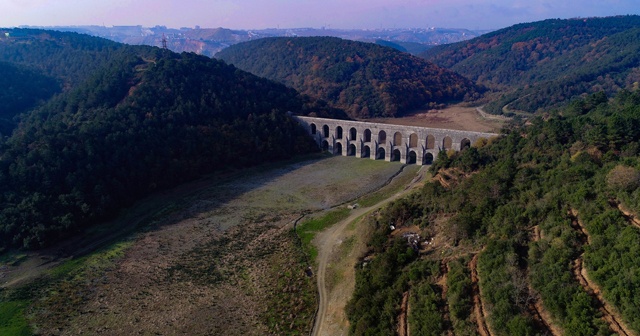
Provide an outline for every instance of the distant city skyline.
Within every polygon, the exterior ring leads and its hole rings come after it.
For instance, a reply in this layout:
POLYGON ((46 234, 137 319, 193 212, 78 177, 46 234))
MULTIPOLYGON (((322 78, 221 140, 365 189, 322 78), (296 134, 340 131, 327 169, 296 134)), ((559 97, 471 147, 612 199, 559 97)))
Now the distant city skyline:
POLYGON ((221 27, 235 29, 292 28, 304 27, 345 29, 416 28, 438 27, 442 28, 497 29, 519 23, 546 19, 640 14, 640 3, 636 0, 584 0, 579 2, 566 0, 503 0, 483 1, 461 0, 241 0, 36 0, 0 0, 3 15, 0 16, 0 27, 12 27, 25 25, 38 26, 102 25, 110 26, 127 25, 155 26, 160 25, 174 28, 199 26, 205 28, 221 27))

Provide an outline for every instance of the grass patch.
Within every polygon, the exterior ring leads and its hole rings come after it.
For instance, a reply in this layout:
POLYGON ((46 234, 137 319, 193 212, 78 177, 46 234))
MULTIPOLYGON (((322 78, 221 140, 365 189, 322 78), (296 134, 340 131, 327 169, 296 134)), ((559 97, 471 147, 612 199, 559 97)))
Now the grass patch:
POLYGON ((315 260, 318 254, 317 248, 311 243, 316 233, 321 231, 330 226, 348 217, 351 209, 345 208, 339 208, 330 211, 321 217, 308 220, 301 223, 297 228, 297 232, 301 240, 304 251, 310 256, 311 260, 315 260))
POLYGON ((332 260, 327 267, 326 277, 327 281, 326 285, 328 290, 331 291, 340 283, 344 281, 344 275, 346 267, 353 267, 353 264, 345 264, 345 260, 349 259, 349 255, 354 248, 356 243, 356 239, 355 235, 351 235, 343 240, 339 247, 336 255, 332 256, 332 260))
POLYGON ((27 255, 23 253, 14 253, 6 252, 8 253, 0 254, 0 264, 4 264, 12 266, 16 266, 26 259, 27 259, 27 255))
MULTIPOLYGON (((368 194, 358 199, 357 203, 362 207, 369 207, 379 203, 379 202, 383 201, 392 196, 403 188, 408 185, 415 176, 415 174, 420 168, 420 166, 407 166, 401 174, 395 178, 393 180, 390 184, 373 193, 368 194)), ((425 178, 429 178, 427 175, 425 178)))
POLYGON ((368 212, 363 214, 359 216, 352 221, 348 224, 347 229, 351 231, 355 230, 358 223, 363 220, 364 217, 370 213, 370 211, 368 212))
POLYGON ((92 270, 105 270, 111 266, 116 259, 121 257, 124 255, 124 251, 133 244, 131 241, 123 241, 111 245, 108 247, 83 257, 69 260, 50 270, 48 273, 53 279, 59 279, 68 276, 78 276, 87 271, 92 270))
POLYGON ((28 336, 33 334, 30 328, 27 320, 24 315, 24 309, 28 306, 28 302, 23 300, 18 301, 10 301, 0 302, 0 335, 9 336, 21 336, 23 335, 28 336))
POLYGON ((355 246, 355 236, 352 235, 347 238, 342 242, 341 247, 341 257, 345 258, 352 251, 354 246, 355 246))
POLYGON ((78 313, 77 308, 84 303, 90 292, 87 288, 86 280, 97 277, 115 264, 116 260, 123 256, 125 250, 133 243, 129 241, 123 241, 111 245, 93 253, 76 259, 69 260, 51 269, 36 279, 21 287, 5 291, 0 299, 0 335, 32 335, 30 323, 25 316, 25 310, 40 312, 49 312, 46 317, 34 315, 37 324, 61 325, 71 316, 78 313))
POLYGON ((81 258, 70 260, 64 263, 48 272, 50 280, 42 287, 41 294, 32 298, 37 312, 49 312, 44 316, 37 316, 38 323, 50 326, 46 329, 60 328, 67 321, 80 313, 78 308, 84 305, 92 294, 92 290, 89 279, 98 279, 114 266, 118 259, 122 258, 126 249, 133 245, 132 241, 125 241, 117 242, 81 258))

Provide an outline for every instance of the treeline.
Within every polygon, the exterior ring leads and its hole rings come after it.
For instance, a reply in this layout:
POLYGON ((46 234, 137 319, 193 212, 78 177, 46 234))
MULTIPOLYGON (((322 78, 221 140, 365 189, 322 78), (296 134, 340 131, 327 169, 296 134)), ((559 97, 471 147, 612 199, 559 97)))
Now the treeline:
POLYGON ((154 48, 129 46, 101 38, 81 34, 46 30, 30 29, 3 29, 0 38, 0 60, 32 69, 44 75, 58 79, 66 90, 85 81, 97 70, 114 58, 123 53, 128 53, 134 50, 138 53, 147 52, 153 52, 154 48), (8 37, 3 34, 8 33, 8 37))
MULTIPOLYGON (((568 335, 607 335, 612 332, 599 311, 600 302, 581 285, 577 277, 579 260, 583 260, 590 279, 600 287, 605 298, 634 332, 640 332, 640 293, 640 264, 638 260, 640 229, 616 207, 619 202, 632 213, 640 214, 640 92, 623 91, 611 99, 602 92, 574 102, 560 113, 553 114, 546 120, 535 118, 526 126, 505 128, 503 136, 480 148, 471 148, 451 156, 442 153, 431 169, 435 175, 444 170, 462 172, 466 177, 450 181, 451 187, 446 189, 437 182, 428 182, 421 191, 388 206, 378 218, 381 222, 397 226, 417 225, 427 231, 436 224, 451 246, 441 252, 471 256, 470 251, 479 251, 477 270, 481 297, 486 306, 489 326, 498 335, 531 335, 548 333, 547 327, 538 321, 532 307, 537 299, 552 316, 551 323, 568 335), (584 224, 587 237, 577 227, 577 220, 584 224)), ((472 334, 468 320, 470 302, 460 301, 460 288, 452 292, 461 308, 449 304, 453 322, 465 334, 472 334)), ((460 273, 465 274, 465 266, 449 260, 451 272, 455 269, 457 282, 469 293, 469 283, 461 280, 460 273)), ((405 271, 425 259, 435 261, 444 259, 437 250, 403 266, 405 271)), ((378 237, 382 251, 389 251, 390 242, 378 237)), ((396 295, 394 305, 399 306, 401 297, 396 295)))
POLYGON ((155 48, 144 47, 143 53, 125 52, 113 58, 81 85, 57 96, 44 105, 25 115, 11 137, 0 140, 0 247, 40 248, 76 232, 89 224, 114 216, 120 208, 130 205, 143 196, 214 171, 234 167, 243 167, 286 158, 318 149, 301 127, 287 115, 287 111, 302 111, 313 103, 300 97, 296 91, 239 70, 222 62, 191 54, 178 55, 155 48))
POLYGON ((557 19, 515 25, 471 40, 450 45, 434 47, 421 55, 427 59, 504 93, 484 109, 489 112, 497 114, 521 111, 532 113, 545 109, 563 106, 580 95, 604 91, 608 94, 614 94, 623 88, 631 89, 640 78, 636 69, 640 47, 638 40, 640 16, 621 16, 617 17, 561 20, 557 19))
POLYGON ((381 116, 391 117, 400 115, 412 109, 426 107, 455 100, 472 99, 478 97, 483 90, 467 79, 457 74, 434 65, 419 58, 393 49, 370 43, 349 41, 331 37, 300 37, 296 38, 266 38, 238 44, 225 49, 215 56, 244 70, 285 84, 305 94, 325 100, 334 106, 343 109, 352 117, 363 118, 381 116))

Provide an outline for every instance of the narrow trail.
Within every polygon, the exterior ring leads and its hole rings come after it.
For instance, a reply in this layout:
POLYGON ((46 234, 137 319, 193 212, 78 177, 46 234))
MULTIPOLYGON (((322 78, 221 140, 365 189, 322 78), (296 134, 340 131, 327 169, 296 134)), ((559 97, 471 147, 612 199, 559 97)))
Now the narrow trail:
POLYGON ((408 320, 409 298, 411 292, 407 291, 403 293, 403 297, 401 303, 401 311, 399 319, 398 324, 397 332, 398 336, 408 336, 408 320))
POLYGON ((614 199, 610 199, 612 200, 609 200, 609 204, 613 207, 618 209, 622 214, 625 219, 629 224, 638 227, 636 228, 640 228, 640 220, 637 215, 636 215, 622 205, 622 203, 614 199))
MULTIPOLYGON (((583 262, 584 252, 573 262, 573 271, 574 275, 584 290, 598 302, 597 307, 603 315, 602 318, 609 326, 612 331, 623 336, 632 336, 636 334, 625 325, 620 316, 615 311, 611 305, 605 300, 599 287, 588 277, 588 273, 583 262)), ((591 238, 588 234, 583 224, 579 219, 577 210, 571 209, 568 214, 571 220, 571 226, 579 232, 579 239, 583 245, 591 243, 591 238)))
POLYGON ((328 292, 326 288, 326 273, 327 267, 331 253, 339 243, 340 239, 349 223, 355 220, 359 217, 373 210, 379 209, 388 203, 401 197, 409 193, 417 185, 423 180, 426 168, 422 167, 418 172, 415 177, 404 189, 390 197, 372 206, 354 209, 347 218, 335 224, 326 230, 316 236, 316 242, 318 249, 318 259, 317 279, 319 298, 319 305, 313 329, 311 333, 312 336, 333 336, 326 329, 326 323, 328 303, 328 292))
POLYGON ((479 281, 477 269, 477 265, 478 259, 479 254, 475 254, 471 260, 469 266, 471 273, 472 286, 473 298, 473 311, 476 318, 476 321, 478 332, 481 336, 493 336, 486 322, 486 311, 483 303, 481 299, 478 283, 479 281))
POLYGON ((440 291, 442 303, 441 311, 443 315, 445 330, 443 334, 449 336, 454 336, 453 328, 453 324, 451 320, 449 309, 447 302, 447 291, 448 293, 447 281, 449 270, 450 270, 448 261, 442 260, 440 266, 440 271, 441 275, 439 279, 435 284, 440 291))

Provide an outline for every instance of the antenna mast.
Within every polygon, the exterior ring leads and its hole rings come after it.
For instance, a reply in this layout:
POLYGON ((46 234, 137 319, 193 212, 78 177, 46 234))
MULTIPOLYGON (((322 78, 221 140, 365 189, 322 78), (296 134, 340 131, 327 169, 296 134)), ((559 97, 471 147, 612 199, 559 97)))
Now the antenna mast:
POLYGON ((167 44, 167 39, 164 33, 163 32, 162 43, 162 48, 164 49, 168 49, 167 44))

